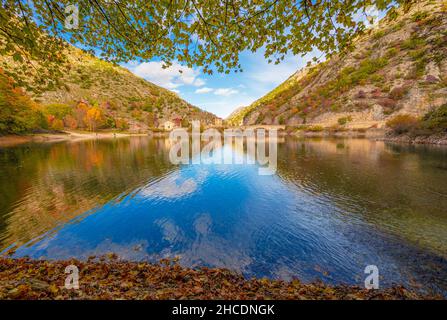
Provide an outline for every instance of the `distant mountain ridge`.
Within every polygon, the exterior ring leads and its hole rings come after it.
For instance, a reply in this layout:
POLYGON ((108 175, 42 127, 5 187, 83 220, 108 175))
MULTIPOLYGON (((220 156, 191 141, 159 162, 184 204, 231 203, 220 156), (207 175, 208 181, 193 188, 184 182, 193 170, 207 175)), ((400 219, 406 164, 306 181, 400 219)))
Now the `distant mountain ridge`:
POLYGON ((230 124, 237 125, 270 124, 283 124, 295 127, 306 125, 317 125, 323 127, 334 127, 338 126, 356 128, 383 127, 388 119, 401 114, 407 114, 419 117, 434 109, 447 103, 447 1, 421 1, 412 6, 409 12, 401 12, 395 20, 385 18, 380 21, 379 25, 357 39, 352 51, 339 54, 321 63, 307 67, 295 73, 279 86, 247 107, 235 111, 226 119, 230 124))

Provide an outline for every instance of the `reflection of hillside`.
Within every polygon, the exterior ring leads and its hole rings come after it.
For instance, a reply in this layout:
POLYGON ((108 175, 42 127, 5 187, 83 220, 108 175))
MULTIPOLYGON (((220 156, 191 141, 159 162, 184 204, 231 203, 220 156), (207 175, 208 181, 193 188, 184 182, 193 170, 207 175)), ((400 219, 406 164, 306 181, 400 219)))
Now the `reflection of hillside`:
POLYGON ((447 255, 447 217, 445 208, 447 207, 447 171, 445 170, 447 162, 447 149, 433 149, 430 153, 413 152, 416 147, 394 146, 383 143, 360 139, 334 140, 327 139, 299 141, 291 138, 278 150, 278 175, 283 179, 295 185, 303 191, 331 200, 343 213, 367 222, 380 229, 397 235, 447 255))
POLYGON ((172 166, 168 160, 167 151, 162 140, 153 140, 143 137, 141 138, 89 141, 48 145, 30 145, 1 149, 0 154, 2 164, 0 168, 0 214, 1 242, 0 249, 11 243, 21 244, 83 213, 107 202, 121 194, 126 194, 149 181, 165 174, 172 166))

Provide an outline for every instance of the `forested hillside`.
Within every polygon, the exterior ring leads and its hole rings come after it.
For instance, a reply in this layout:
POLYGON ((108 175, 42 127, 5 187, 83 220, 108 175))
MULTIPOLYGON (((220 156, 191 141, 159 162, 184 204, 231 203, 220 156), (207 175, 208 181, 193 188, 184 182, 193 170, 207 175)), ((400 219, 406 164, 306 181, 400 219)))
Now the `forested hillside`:
MULTIPOLYGON (((38 84, 36 79, 36 86, 24 90, 7 75, 7 69, 1 70, 0 75, 0 101, 2 109, 0 113, 0 133, 19 133, 43 130, 53 130, 76 129, 93 131, 103 129, 129 130, 135 132, 144 132, 152 128, 156 128, 165 121, 175 119, 181 119, 184 126, 194 119, 210 123, 214 122, 215 116, 192 105, 183 100, 175 93, 160 87, 136 76, 126 69, 108 62, 99 59, 79 49, 69 46, 65 51, 66 57, 65 70, 55 83, 50 83, 42 89, 38 84)), ((4 68, 14 67, 13 57, 1 57, 4 68)))

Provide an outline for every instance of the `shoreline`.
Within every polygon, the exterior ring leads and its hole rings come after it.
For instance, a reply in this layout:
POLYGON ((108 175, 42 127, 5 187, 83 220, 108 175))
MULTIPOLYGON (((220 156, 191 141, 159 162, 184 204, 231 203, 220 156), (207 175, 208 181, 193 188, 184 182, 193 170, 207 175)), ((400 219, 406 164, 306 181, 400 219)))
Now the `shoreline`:
POLYGON ((447 134, 437 134, 426 136, 411 136, 403 134, 403 135, 390 136, 386 136, 379 139, 379 140, 387 142, 403 144, 420 145, 428 145, 447 146, 447 134))
POLYGON ((397 135, 391 134, 387 131, 370 130, 362 131, 347 131, 333 132, 326 130, 315 132, 306 131, 293 134, 298 137, 311 138, 311 137, 332 138, 362 138, 371 140, 380 141, 403 144, 422 145, 428 145, 447 146, 447 133, 435 134, 424 136, 412 136, 405 134, 397 135))
MULTIPOLYGON (((403 144, 418 144, 447 146, 447 133, 435 134, 427 136, 411 136, 406 134, 398 135, 392 135, 388 131, 380 129, 333 131, 325 129, 317 132, 300 130, 294 131, 279 131, 278 135, 282 137, 287 136, 293 136, 303 138, 362 138, 372 140, 403 144)), ((168 132, 129 133, 123 132, 99 132, 95 133, 87 132, 66 131, 59 133, 50 133, 19 135, 12 135, 0 136, 0 147, 8 147, 31 142, 44 143, 66 141, 79 141, 97 139, 104 139, 128 137, 140 137, 145 136, 157 138, 168 137, 168 132)))
POLYGON ((15 145, 31 142, 36 142, 40 143, 47 142, 70 141, 77 141, 97 139, 120 138, 124 137, 143 136, 151 136, 147 133, 136 133, 114 132, 101 132, 95 133, 85 132, 65 131, 60 133, 42 133, 36 134, 16 135, 12 135, 0 136, 0 147, 14 146, 15 145))
POLYGON ((183 267, 173 261, 164 259, 157 264, 119 260, 115 254, 110 254, 105 257, 90 257, 86 262, 74 259, 61 261, 0 257, 0 299, 22 300, 49 299, 65 300, 72 299, 93 300, 138 299, 136 300, 195 299, 262 300, 271 299, 304 300, 371 300, 375 299, 400 300, 444 299, 440 296, 424 295, 400 286, 374 290, 368 290, 357 286, 341 285, 327 285, 319 281, 308 283, 302 283, 298 280, 287 281, 254 278, 246 279, 241 275, 226 269, 204 267, 196 269, 183 267), (66 277, 65 268, 69 265, 75 265, 79 270, 79 290, 69 290, 64 287, 66 277))

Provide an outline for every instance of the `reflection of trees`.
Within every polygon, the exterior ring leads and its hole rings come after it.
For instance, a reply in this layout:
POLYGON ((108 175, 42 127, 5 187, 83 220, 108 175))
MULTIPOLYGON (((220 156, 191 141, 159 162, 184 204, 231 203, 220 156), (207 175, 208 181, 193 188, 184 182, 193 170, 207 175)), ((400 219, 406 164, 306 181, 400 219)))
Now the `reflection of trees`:
POLYGON ((155 140, 142 137, 130 139, 92 140, 82 142, 32 145, 22 145, 17 147, 0 149, 0 235, 1 249, 12 243, 20 245, 53 228, 76 217, 82 213, 101 205, 122 194, 127 194, 133 190, 162 175, 173 168, 168 159, 168 153, 162 140, 155 140))
POLYGON ((353 218, 365 221, 385 231, 390 232, 447 255, 447 218, 446 214, 447 200, 447 150, 427 147, 396 146, 362 139, 331 140, 327 139, 303 140, 289 139, 284 146, 280 144, 278 154, 278 175, 283 179, 294 184, 304 191, 331 201, 341 210, 342 214, 348 214, 353 218))

